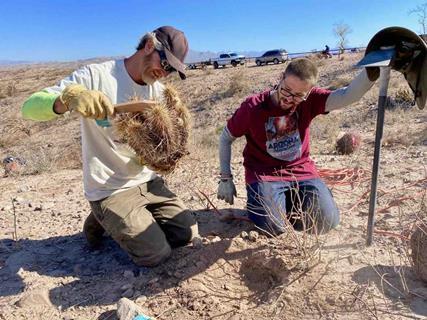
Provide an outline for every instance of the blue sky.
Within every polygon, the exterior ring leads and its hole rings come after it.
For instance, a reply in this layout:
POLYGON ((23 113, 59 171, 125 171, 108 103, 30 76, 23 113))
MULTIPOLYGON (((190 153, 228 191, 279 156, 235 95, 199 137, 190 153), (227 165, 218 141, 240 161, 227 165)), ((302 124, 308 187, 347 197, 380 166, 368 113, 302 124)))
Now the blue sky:
POLYGON ((284 48, 289 52, 309 51, 313 49, 322 49, 326 43, 332 48, 336 46, 337 40, 332 31, 335 23, 347 23, 353 31, 348 36, 349 46, 364 46, 375 33, 385 27, 397 25, 419 32, 421 28, 417 21, 416 15, 408 15, 409 11, 427 0, 302 0, 298 1, 240 0, 219 1, 215 0, 167 0, 147 1, 125 0, 118 1, 102 0, 46 0, 36 1, 21 0, 7 1, 0 1, 0 60, 50 61, 54 60, 63 61, 105 56, 128 55, 132 53, 141 35, 162 25, 171 25, 183 30, 188 37, 191 49, 199 51, 261 51, 276 48, 284 48))

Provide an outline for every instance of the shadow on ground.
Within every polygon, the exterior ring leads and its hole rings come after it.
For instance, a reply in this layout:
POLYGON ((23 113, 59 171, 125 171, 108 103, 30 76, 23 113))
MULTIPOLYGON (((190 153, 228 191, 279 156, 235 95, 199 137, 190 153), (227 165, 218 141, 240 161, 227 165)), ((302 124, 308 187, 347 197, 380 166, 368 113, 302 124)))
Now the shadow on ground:
MULTIPOLYGON (((254 254, 254 248, 232 253, 226 252, 230 245, 233 237, 237 236, 241 231, 251 229, 251 224, 240 220, 220 221, 213 211, 200 210, 195 213, 198 221, 201 236, 211 239, 218 236, 222 239, 218 241, 211 241, 198 248, 191 246, 179 248, 174 250, 171 257, 163 264, 154 268, 144 268, 135 266, 125 252, 112 240, 107 238, 103 249, 95 251, 89 249, 82 234, 55 237, 39 240, 22 239, 16 242, 11 239, 0 239, 0 262, 2 261, 0 272, 0 297, 12 296, 22 293, 25 289, 23 278, 27 280, 35 275, 37 277, 64 278, 63 284, 50 290, 49 294, 51 302, 64 310, 72 306, 107 305, 116 303, 123 293, 123 286, 129 283, 129 275, 134 277, 140 294, 150 296, 169 288, 174 287, 182 281, 203 272, 220 258, 227 260, 240 259, 254 254)), ((236 215, 242 215, 244 210, 231 210, 236 215)), ((224 214, 230 214, 230 209, 220 211, 224 214)))
POLYGON ((427 286, 415 276, 411 268, 404 266, 395 266, 375 265, 361 268, 355 272, 352 279, 357 283, 363 285, 369 285, 370 283, 374 283, 380 291, 387 297, 391 299, 394 303, 389 306, 391 313, 399 315, 402 310, 400 304, 402 304, 410 308, 416 315, 427 316, 427 286))

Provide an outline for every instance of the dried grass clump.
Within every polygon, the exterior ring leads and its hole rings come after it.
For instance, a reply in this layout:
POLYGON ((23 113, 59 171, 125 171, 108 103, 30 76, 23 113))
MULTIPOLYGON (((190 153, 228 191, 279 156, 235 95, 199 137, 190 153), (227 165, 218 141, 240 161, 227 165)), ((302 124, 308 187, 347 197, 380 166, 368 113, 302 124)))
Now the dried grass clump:
POLYGON ((249 83, 244 72, 240 71, 231 76, 228 88, 223 94, 224 99, 225 98, 230 97, 237 95, 242 95, 246 94, 249 88, 249 83))
POLYGON ((395 94, 394 101, 400 106, 408 108, 409 107, 413 106, 414 101, 414 97, 413 93, 409 90, 405 88, 399 88, 395 94))
POLYGON ((411 237, 410 242, 412 253, 412 258, 414 270, 418 277, 427 283, 427 224, 423 223, 418 225, 415 230, 411 237))
POLYGON ((172 172, 181 158, 188 153, 187 149, 187 145, 191 124, 191 117, 188 110, 179 97, 177 91, 170 86, 166 86, 163 95, 162 101, 151 107, 147 107, 143 112, 135 113, 126 113, 120 114, 114 119, 113 124, 120 140, 126 143, 133 149, 140 159, 141 164, 145 165, 154 170, 163 173, 168 173, 172 172))

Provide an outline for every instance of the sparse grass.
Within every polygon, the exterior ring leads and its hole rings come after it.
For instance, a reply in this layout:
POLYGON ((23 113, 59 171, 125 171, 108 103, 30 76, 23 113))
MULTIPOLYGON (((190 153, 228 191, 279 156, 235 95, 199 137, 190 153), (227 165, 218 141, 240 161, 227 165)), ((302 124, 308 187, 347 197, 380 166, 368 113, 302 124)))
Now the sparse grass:
POLYGON ((311 125, 310 132, 313 142, 311 147, 314 153, 332 153, 335 149, 335 143, 337 138, 341 131, 340 127, 341 125, 340 120, 335 114, 331 114, 325 117, 321 116, 314 119, 311 125), (324 142, 324 144, 319 144, 320 140, 324 142), (323 149, 326 143, 326 150, 323 149))
POLYGON ((3 122, 2 127, 0 130, 0 147, 5 148, 13 146, 18 144, 24 139, 31 135, 31 131, 28 127, 26 122, 21 119, 13 118, 7 120, 3 122))
POLYGON ((28 175, 36 175, 46 173, 51 173, 63 169, 74 169, 81 168, 82 159, 81 154, 81 147, 79 141, 76 140, 61 148, 49 145, 48 147, 40 147, 36 149, 30 149, 23 153, 23 156, 26 161, 26 165, 23 171, 23 174, 28 175))
POLYGON ((8 97, 14 97, 17 93, 16 81, 10 81, 6 84, 2 84, 0 88, 0 99, 2 99, 8 97))
POLYGON ((249 78, 248 80, 245 73, 242 69, 237 72, 231 76, 229 84, 227 89, 222 93, 222 97, 226 98, 229 97, 236 96, 234 95, 242 96, 246 95, 248 91, 249 87, 249 78))

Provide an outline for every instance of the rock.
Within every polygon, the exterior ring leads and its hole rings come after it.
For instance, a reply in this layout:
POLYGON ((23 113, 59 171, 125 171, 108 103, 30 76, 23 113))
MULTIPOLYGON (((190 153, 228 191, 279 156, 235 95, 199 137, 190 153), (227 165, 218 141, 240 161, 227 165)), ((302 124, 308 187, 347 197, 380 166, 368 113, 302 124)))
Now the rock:
POLYGON ((133 288, 133 285, 128 283, 126 284, 124 284, 120 289, 123 291, 125 291, 129 289, 133 288))
POLYGON ((146 303, 148 298, 144 295, 140 295, 136 300, 135 302, 139 305, 144 305, 142 304, 146 303))
POLYGON ((125 270, 123 273, 124 278, 129 279, 133 279, 135 276, 133 272, 134 271, 129 270, 125 270))
POLYGON ((130 288, 128 289, 122 293, 122 297, 131 298, 134 294, 134 289, 132 288, 130 288))
POLYGON ((246 231, 242 231, 240 234, 240 237, 243 239, 247 239, 248 237, 248 233, 246 231))
POLYGON ((221 240, 222 239, 218 236, 215 236, 211 241, 211 243, 220 242, 221 240))
POLYGON ((49 297, 49 291, 46 289, 37 289, 32 291, 25 294, 20 300, 16 302, 16 305, 22 308, 28 307, 31 308, 42 307, 40 308, 47 307, 53 307, 49 297))
POLYGON ((159 279, 160 278, 156 277, 152 279, 147 282, 147 285, 150 285, 155 283, 159 281, 159 279))
POLYGON ((250 241, 255 242, 256 242, 259 237, 259 235, 257 231, 250 231, 248 237, 250 241))
POLYGON ((201 248, 203 245, 203 241, 200 237, 196 237, 192 239, 192 244, 194 248, 201 248))
POLYGON ((141 315, 143 314, 143 310, 136 304, 132 301, 126 298, 122 298, 118 301, 117 306, 117 316, 119 320, 133 320, 137 315, 141 315))

